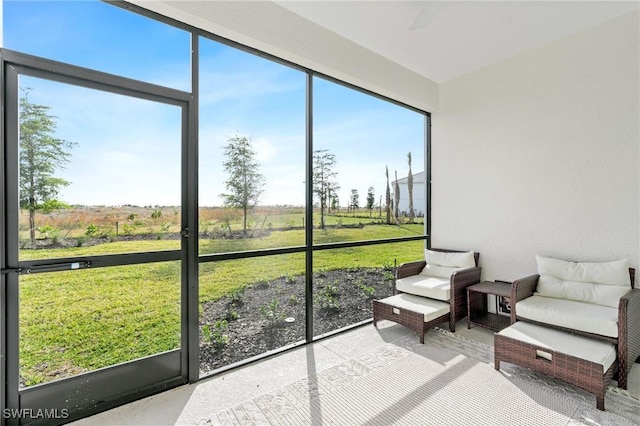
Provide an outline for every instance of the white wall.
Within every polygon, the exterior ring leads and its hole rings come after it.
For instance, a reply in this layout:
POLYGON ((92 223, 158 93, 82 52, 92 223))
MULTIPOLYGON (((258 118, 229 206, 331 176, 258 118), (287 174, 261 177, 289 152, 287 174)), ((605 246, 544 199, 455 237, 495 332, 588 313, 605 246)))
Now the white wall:
POLYGON ((637 11, 551 44, 519 55, 497 64, 440 85, 440 110, 433 114, 432 141, 432 243, 435 247, 479 250, 484 279, 515 279, 535 272, 535 253, 573 260, 597 261, 627 257, 636 269, 640 266, 640 52, 639 16, 637 11))

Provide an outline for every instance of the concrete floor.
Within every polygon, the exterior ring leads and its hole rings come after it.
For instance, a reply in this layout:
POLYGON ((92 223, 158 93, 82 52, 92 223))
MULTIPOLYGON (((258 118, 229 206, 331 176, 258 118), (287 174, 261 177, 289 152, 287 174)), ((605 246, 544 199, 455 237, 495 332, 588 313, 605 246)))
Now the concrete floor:
MULTIPOLYGON (((201 381, 195 384, 180 387, 71 423, 75 426, 100 425, 126 426, 131 425, 196 425, 209 415, 217 412, 285 385, 308 375, 321 371, 372 350, 381 345, 412 335, 417 336, 413 331, 388 321, 380 321, 377 328, 370 324, 358 328, 288 352, 201 381)), ((456 324, 456 333, 482 343, 493 345, 493 332, 481 327, 466 328, 466 319, 456 324)), ((635 364, 630 381, 629 392, 635 395, 640 395, 640 364, 635 364)))

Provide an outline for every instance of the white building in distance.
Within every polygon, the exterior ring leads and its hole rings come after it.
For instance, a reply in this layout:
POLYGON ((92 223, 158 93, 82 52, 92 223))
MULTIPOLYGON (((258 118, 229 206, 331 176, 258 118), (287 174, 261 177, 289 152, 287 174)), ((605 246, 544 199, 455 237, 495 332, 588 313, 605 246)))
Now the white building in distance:
MULTIPOLYGON (((426 206, 425 175, 425 171, 413 174, 413 199, 414 215, 418 217, 424 217, 426 210, 426 206)), ((408 176, 397 180, 399 186, 400 200, 398 204, 400 214, 408 216, 409 203, 408 180, 408 176)), ((396 180, 391 183, 391 201, 395 200, 395 194, 394 194, 396 180)))

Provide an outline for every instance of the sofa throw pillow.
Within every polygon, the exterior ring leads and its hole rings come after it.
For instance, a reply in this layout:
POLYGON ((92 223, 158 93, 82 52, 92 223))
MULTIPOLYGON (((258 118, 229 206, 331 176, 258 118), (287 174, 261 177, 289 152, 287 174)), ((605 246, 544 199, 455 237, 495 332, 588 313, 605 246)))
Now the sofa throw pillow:
POLYGON ((460 270, 472 267, 475 267, 474 252, 451 253, 449 252, 440 252, 429 250, 425 250, 425 256, 426 264, 420 273, 420 275, 436 277, 449 279, 454 272, 460 270))
POLYGON ((628 266, 628 258, 609 262, 572 262, 536 255, 537 270, 540 276, 536 290, 536 295, 571 300, 617 308, 620 297, 631 289, 628 266))

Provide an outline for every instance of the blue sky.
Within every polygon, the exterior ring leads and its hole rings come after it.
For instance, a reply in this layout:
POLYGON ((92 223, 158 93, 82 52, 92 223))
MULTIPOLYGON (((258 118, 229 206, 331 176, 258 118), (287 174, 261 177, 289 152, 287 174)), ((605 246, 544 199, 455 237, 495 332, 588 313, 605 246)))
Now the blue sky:
MULTIPOLYGON (((180 112, 177 107, 26 77, 21 79, 21 86, 30 88, 29 101, 49 106, 58 123, 56 137, 77 142, 69 166, 59 174, 73 183, 60 194, 67 203, 91 205, 177 205, 179 201, 180 112)), ((219 194, 225 191, 222 149, 228 138, 237 135, 250 137, 267 184, 260 204, 304 204, 305 106, 305 76, 302 72, 204 38, 200 44, 200 148, 199 184, 201 205, 221 205, 219 194)), ((186 32, 104 3, 92 1, 4 1, 3 43, 6 48, 190 92, 190 37, 186 32)), ((351 189, 358 189, 361 205, 365 205, 368 186, 374 186, 377 201, 385 190, 384 169, 388 166, 392 180, 395 169, 402 178, 408 171, 406 152, 413 152, 413 173, 422 172, 424 117, 420 114, 322 79, 314 79, 314 149, 326 149, 336 155, 341 205, 346 207, 351 189)))

